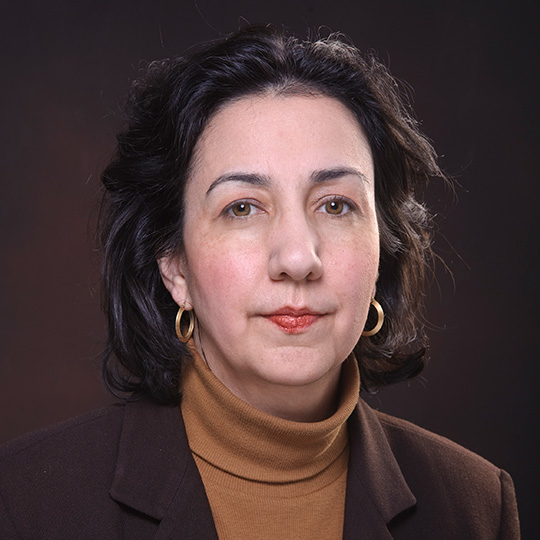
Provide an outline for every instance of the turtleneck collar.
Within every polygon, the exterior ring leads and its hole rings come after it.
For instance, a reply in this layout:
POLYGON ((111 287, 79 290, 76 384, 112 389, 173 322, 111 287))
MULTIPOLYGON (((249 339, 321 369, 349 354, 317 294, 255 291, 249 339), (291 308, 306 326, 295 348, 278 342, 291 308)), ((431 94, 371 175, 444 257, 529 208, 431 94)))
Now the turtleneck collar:
POLYGON ((346 422, 357 404, 360 384, 358 366, 352 354, 343 364, 340 382, 340 394, 338 407, 334 414, 323 421, 308 423, 290 421, 272 416, 257 409, 237 397, 225 387, 211 371, 191 343, 193 362, 186 363, 182 375, 183 387, 182 410, 190 448, 195 455, 225 472, 244 479, 270 483, 288 483, 310 478, 320 473, 334 463, 347 446, 347 433, 346 422))

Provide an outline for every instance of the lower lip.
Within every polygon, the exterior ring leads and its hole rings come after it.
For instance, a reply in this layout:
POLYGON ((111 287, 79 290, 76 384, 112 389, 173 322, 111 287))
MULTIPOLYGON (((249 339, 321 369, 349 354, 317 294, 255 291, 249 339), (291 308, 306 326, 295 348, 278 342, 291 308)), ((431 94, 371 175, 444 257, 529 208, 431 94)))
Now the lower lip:
POLYGON ((322 316, 318 315, 305 314, 307 315, 294 316, 286 315, 280 315, 268 316, 267 318, 275 324, 281 330, 290 334, 298 334, 303 332, 319 319, 322 316))

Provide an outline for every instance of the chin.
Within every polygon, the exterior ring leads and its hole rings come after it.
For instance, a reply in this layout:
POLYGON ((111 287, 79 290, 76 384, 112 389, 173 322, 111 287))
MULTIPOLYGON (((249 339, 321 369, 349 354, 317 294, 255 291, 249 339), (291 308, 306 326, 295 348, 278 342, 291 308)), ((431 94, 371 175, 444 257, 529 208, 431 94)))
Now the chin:
POLYGON ((342 364, 346 357, 340 360, 321 355, 320 351, 309 350, 305 351, 300 350, 296 347, 291 347, 290 350, 281 351, 274 356, 263 361, 262 365, 269 368, 261 370, 260 375, 269 382, 285 386, 304 386, 316 383, 340 369, 342 364))

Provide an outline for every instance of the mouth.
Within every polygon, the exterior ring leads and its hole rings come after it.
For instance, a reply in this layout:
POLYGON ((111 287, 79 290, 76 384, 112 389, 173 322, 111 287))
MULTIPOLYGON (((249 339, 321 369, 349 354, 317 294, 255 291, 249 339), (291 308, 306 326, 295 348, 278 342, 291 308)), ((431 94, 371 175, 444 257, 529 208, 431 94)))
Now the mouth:
POLYGON ((307 308, 298 309, 289 307, 278 309, 277 311, 263 316, 268 320, 275 324, 282 331, 289 334, 299 334, 305 331, 325 315, 322 313, 316 312, 307 308))

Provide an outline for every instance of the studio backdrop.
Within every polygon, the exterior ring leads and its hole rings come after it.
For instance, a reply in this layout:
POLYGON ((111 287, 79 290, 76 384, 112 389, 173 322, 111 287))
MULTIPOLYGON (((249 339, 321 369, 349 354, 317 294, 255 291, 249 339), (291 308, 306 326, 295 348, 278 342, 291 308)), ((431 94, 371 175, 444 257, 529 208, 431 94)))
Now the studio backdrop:
POLYGON ((429 365, 419 378, 365 398, 373 407, 400 416, 457 441, 509 471, 515 482, 525 539, 534 529, 538 484, 538 376, 540 323, 538 274, 540 181, 538 113, 538 21, 536 4, 495 1, 319 1, 118 0, 114 2, 31 0, 4 5, 0 21, 1 90, 1 207, 0 442, 113 401, 100 384, 99 364, 105 336, 105 320, 100 310, 99 257, 92 237, 99 205, 99 175, 113 152, 115 131, 122 125, 121 102, 132 81, 146 62, 181 53, 192 45, 223 36, 246 22, 274 23, 304 36, 341 31, 364 51, 374 50, 400 81, 415 110, 417 119, 438 150, 444 170, 456 179, 454 192, 435 181, 425 196, 437 215, 436 251, 444 262, 437 263, 428 304, 428 325, 431 342, 429 365))

